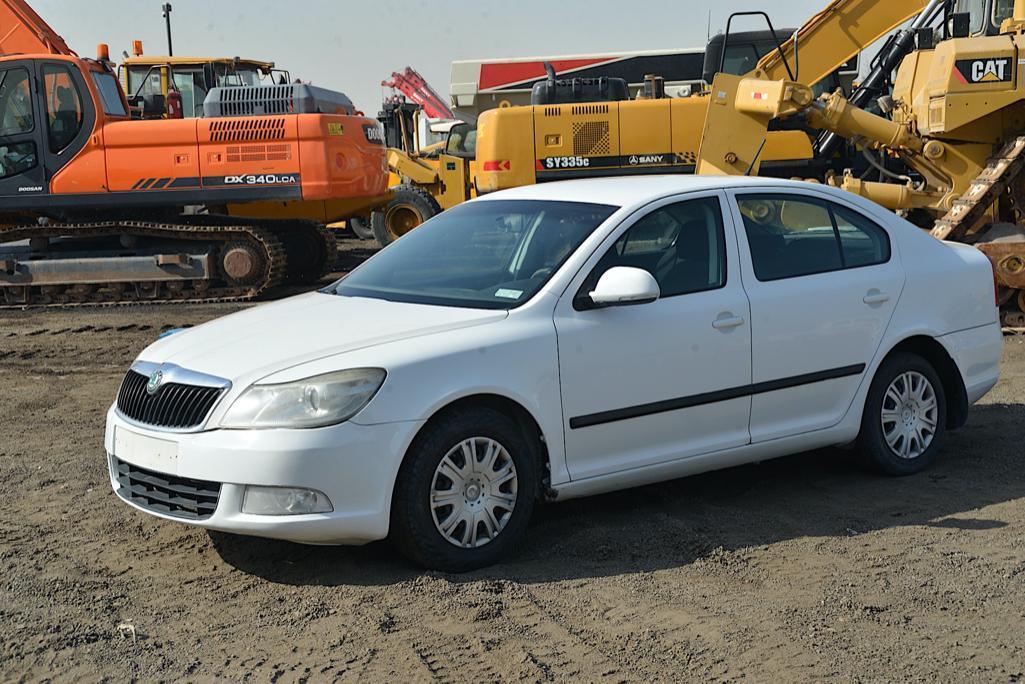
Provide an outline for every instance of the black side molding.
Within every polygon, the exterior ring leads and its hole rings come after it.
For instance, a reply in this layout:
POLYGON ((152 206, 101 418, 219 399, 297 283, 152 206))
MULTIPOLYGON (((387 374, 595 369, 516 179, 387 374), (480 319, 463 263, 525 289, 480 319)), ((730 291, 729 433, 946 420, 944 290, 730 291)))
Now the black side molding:
POLYGON ((570 419, 570 429, 578 429, 616 422, 708 404, 723 402, 747 396, 752 396, 830 380, 859 375, 865 371, 867 364, 858 364, 829 370, 733 388, 608 411, 576 417, 570 419))

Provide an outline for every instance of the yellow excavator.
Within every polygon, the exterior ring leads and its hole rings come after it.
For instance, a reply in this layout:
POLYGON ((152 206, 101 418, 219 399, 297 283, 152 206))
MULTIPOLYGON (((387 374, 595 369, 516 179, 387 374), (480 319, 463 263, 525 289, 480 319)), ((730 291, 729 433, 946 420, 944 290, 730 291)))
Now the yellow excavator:
POLYGON ((800 118, 823 134, 822 146, 840 136, 857 146, 871 163, 869 177, 847 172, 826 178, 827 182, 901 213, 939 238, 974 244, 991 258, 999 282, 1004 325, 1025 328, 1025 56, 1025 0, 997 0, 954 3, 934 0, 913 28, 912 47, 897 63, 892 94, 876 101, 880 114, 866 110, 865 104, 837 93, 816 97, 806 85, 785 79, 741 78, 723 74, 716 77, 697 170, 704 174, 757 174, 770 122, 800 118))
MULTIPOLYGON (((409 231, 438 212, 481 194, 524 185, 572 178, 635 174, 694 173, 703 127, 711 98, 708 92, 681 98, 667 98, 658 75, 648 76, 642 97, 630 100, 624 80, 603 78, 559 80, 552 71, 548 80, 534 84, 533 106, 505 106, 482 113, 475 126, 454 127, 442 155, 428 158, 390 144, 389 162, 392 172, 402 179, 388 208, 375 215, 375 232, 387 242, 409 231)), ((790 38, 788 32, 776 32, 769 21, 769 31, 730 33, 713 39, 706 54, 706 81, 719 71, 799 82, 820 92, 851 84, 838 76, 851 73, 851 64, 863 50, 924 10, 927 0, 883 2, 876 0, 836 0, 810 20, 790 38)), ((768 134, 762 156, 764 172, 781 176, 808 175, 823 171, 832 161, 814 150, 813 139, 804 130, 780 128, 768 134)))
MULTIPOLYGON (((655 76, 640 100, 621 100, 613 82, 562 81, 552 78, 535 86, 535 106, 502 108, 483 113, 478 121, 476 187, 482 193, 523 185, 569 178, 631 174, 692 173, 695 168, 705 118, 713 98, 707 93, 681 98, 664 98, 655 76), (596 93, 604 94, 603 100, 576 96, 596 93)), ((926 0, 883 2, 876 0, 836 0, 790 37, 777 36, 784 44, 770 49, 748 76, 798 82, 811 89, 825 81, 865 49, 923 10, 926 0)), ((807 175, 816 162, 828 163, 815 154, 810 137, 802 130, 781 128, 766 135, 762 158, 765 172, 783 176, 807 175)), ((771 33, 776 33, 765 12, 735 14, 728 23, 724 50, 706 55, 707 80, 716 72, 748 73, 751 62, 739 59, 736 50, 750 49, 731 36, 732 21, 753 13, 766 20, 771 33)))

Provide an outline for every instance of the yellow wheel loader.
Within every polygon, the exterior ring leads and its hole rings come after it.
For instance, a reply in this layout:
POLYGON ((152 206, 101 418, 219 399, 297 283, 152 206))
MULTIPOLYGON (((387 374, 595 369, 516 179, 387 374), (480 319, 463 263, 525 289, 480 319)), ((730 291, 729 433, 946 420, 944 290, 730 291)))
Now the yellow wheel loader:
MULTIPOLYGON (((449 122, 445 142, 420 149, 418 131, 422 110, 416 103, 386 103, 378 118, 384 126, 385 141, 388 146, 388 161, 391 178, 392 199, 372 215, 370 225, 371 234, 382 246, 386 246, 444 210, 466 201, 476 195, 473 180, 475 171, 474 148, 476 132, 473 126, 462 122, 449 122)), ((353 229, 364 228, 358 224, 353 229)))
POLYGON ((757 174, 771 121, 801 117, 815 129, 853 141, 871 162, 874 179, 848 171, 826 181, 903 214, 936 237, 974 244, 992 259, 1001 289, 1002 316, 1006 327, 1025 328, 1025 0, 951 3, 935 0, 913 28, 914 49, 898 62, 892 95, 878 101, 881 114, 871 113, 837 92, 817 99, 807 86, 792 81, 718 76, 713 87, 713 105, 703 133, 698 172, 708 174, 757 174), (903 170, 888 168, 886 160, 900 161, 903 170))

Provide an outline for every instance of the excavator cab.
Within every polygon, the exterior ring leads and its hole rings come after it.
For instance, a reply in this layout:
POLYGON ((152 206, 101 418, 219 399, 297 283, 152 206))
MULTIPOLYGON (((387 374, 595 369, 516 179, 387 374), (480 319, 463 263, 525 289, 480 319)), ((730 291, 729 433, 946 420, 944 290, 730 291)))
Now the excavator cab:
POLYGON ((969 35, 974 37, 999 35, 1002 23, 1013 16, 1014 0, 956 0, 953 10, 954 14, 966 14, 970 17, 969 26, 969 35))
POLYGON ((6 60, 0 63, 0 197, 7 206, 14 209, 39 202, 38 196, 49 194, 51 179, 69 163, 89 142, 98 116, 127 119, 127 110, 114 76, 99 65, 84 74, 77 60, 54 56, 49 58, 6 60))

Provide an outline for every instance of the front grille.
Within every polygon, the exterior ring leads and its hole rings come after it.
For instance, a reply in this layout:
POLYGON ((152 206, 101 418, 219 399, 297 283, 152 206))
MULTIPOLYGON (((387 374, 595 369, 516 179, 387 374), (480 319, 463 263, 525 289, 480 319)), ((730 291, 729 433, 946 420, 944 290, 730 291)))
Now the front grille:
POLYGON ((220 483, 182 478, 148 471, 122 461, 115 459, 116 473, 120 488, 118 492, 121 497, 145 509, 180 518, 197 521, 209 519, 216 510, 221 487, 220 483))
POLYGON ((127 418, 145 425, 175 429, 190 429, 202 425, 211 410, 225 389, 175 383, 168 383, 161 386, 152 395, 147 391, 148 377, 131 369, 126 376, 118 393, 117 402, 118 411, 127 418))

